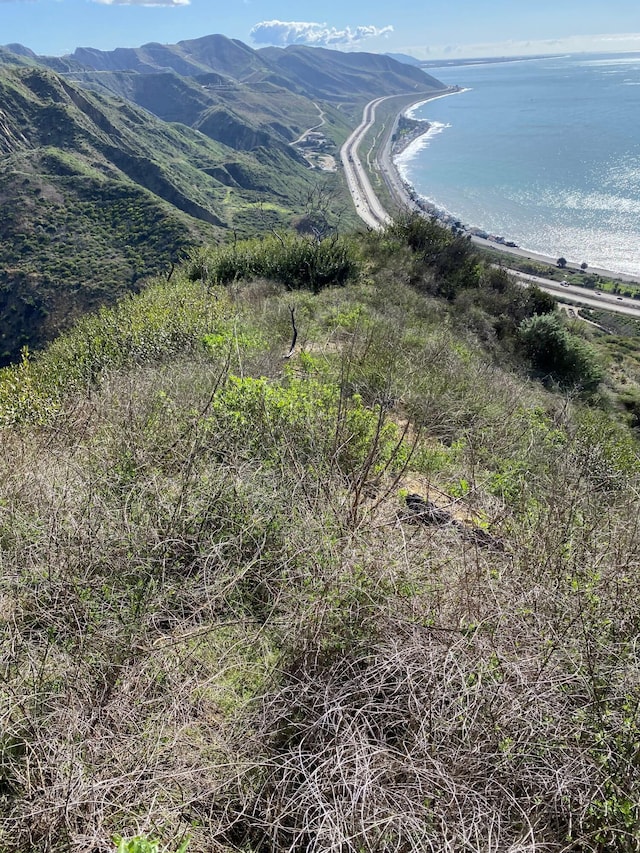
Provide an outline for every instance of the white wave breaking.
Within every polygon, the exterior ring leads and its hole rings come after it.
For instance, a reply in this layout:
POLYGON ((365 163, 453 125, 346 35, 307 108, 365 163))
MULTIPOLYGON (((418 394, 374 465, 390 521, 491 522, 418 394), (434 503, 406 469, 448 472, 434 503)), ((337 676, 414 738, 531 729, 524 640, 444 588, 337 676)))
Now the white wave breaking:
POLYGON ((410 164, 420 152, 429 146, 435 137, 451 126, 450 124, 438 122, 430 122, 430 126, 428 130, 414 140, 399 154, 394 159, 394 163, 403 180, 408 180, 407 175, 410 164))
POLYGON ((444 93, 417 103, 408 108, 403 114, 408 118, 415 119, 415 114, 417 110, 433 101, 459 94, 463 94, 472 90, 470 86, 466 88, 461 88, 457 90, 444 93))

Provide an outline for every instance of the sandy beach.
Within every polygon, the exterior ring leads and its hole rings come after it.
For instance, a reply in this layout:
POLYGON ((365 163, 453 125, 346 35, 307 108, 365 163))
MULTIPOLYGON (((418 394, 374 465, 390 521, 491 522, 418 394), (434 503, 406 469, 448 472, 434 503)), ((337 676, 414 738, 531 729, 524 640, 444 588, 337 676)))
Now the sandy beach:
MULTIPOLYGON (((445 213, 427 202, 418 195, 412 185, 405 180, 400 172, 397 162, 402 155, 410 155, 412 146, 420 145, 420 141, 432 128, 429 122, 413 119, 412 114, 419 106, 437 98, 446 97, 466 90, 456 89, 445 93, 434 93, 432 98, 422 98, 403 110, 399 115, 380 152, 378 162, 383 177, 391 194, 400 207, 418 211, 426 215, 434 216, 447 225, 460 224, 454 216, 445 213), (413 128, 395 145, 392 138, 402 117, 414 123, 413 128)), ((482 237, 482 228, 462 225, 463 232, 468 234, 473 242, 480 246, 492 249, 504 254, 548 264, 555 267, 559 255, 554 256, 541 254, 515 245, 509 246, 504 243, 509 240, 509 235, 482 237)), ((640 284, 640 277, 601 268, 589 266, 589 273, 613 280, 640 284)), ((568 262, 566 268, 568 272, 581 272, 579 264, 568 262)))

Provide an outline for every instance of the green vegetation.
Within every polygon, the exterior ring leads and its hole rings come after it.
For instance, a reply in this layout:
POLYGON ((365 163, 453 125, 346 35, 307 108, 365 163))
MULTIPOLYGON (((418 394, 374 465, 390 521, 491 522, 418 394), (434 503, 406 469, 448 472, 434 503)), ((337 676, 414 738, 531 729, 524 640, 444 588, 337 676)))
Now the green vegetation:
POLYGON ((223 284, 260 277, 280 282, 290 289, 306 288, 316 292, 329 285, 343 285, 356 277, 359 271, 359 264, 353 241, 343 239, 337 236, 319 241, 287 234, 281 235, 276 233, 260 240, 243 241, 210 251, 200 251, 188 266, 188 275, 191 280, 201 280, 208 283, 223 284))
MULTIPOLYGON (((238 120, 236 131, 223 143, 187 126, 165 123, 130 103, 80 89, 68 79, 41 68, 0 68, 0 94, 7 115, 0 127, 0 148, 5 155, 0 166, 0 191, 6 211, 0 229, 4 252, 0 272, 0 365, 19 360, 21 347, 39 348, 82 315, 141 287, 141 277, 167 272, 195 246, 223 240, 232 232, 237 239, 288 227, 307 213, 308 199, 316 194, 331 196, 334 207, 346 206, 346 192, 334 174, 313 172, 291 146, 265 137, 260 146, 247 150, 246 140, 255 130, 238 120)), ((313 103, 300 95, 262 96, 263 110, 274 109, 281 120, 288 109, 293 128, 282 127, 283 136, 293 136, 297 120, 315 122, 319 114, 313 103)), ((165 86, 167 75, 162 74, 158 85, 165 86)), ((202 85, 191 83, 189 88, 202 91, 202 85)))
MULTIPOLYGON (((137 836, 129 839, 119 838, 116 839, 117 843, 116 853, 160 853, 159 842, 150 840, 144 836, 137 836)), ((188 839, 177 848, 176 853, 186 853, 188 845, 188 839)))
POLYGON ((548 376, 564 387, 572 387, 587 391, 596 389, 602 378, 602 372, 595 352, 579 338, 569 333, 562 325, 558 315, 536 315, 522 322, 519 328, 519 337, 525 352, 535 369, 544 376, 548 376))
POLYGON ((157 851, 276 853, 307 850, 364 853, 538 849, 591 853, 636 851, 640 827, 638 614, 640 461, 637 436, 620 392, 638 394, 635 348, 578 321, 565 324, 543 293, 519 289, 464 242, 430 222, 406 217, 382 233, 318 240, 280 233, 194 253, 174 271, 77 323, 47 348, 1 371, 0 593, 3 651, 0 675, 0 849, 9 853, 63 853, 90 849, 142 853, 157 851), (545 334, 553 362, 534 343, 545 334), (291 357, 292 319, 298 333, 291 357))
MULTIPOLYGON (((289 229, 292 225, 317 236, 356 225, 356 215, 346 187, 336 172, 311 166, 293 143, 310 128, 321 127, 323 141, 317 153, 336 152, 349 133, 365 102, 376 96, 401 93, 413 99, 417 90, 437 88, 442 84, 420 71, 385 57, 305 48, 254 50, 234 40, 216 35, 172 45, 121 50, 113 54, 80 48, 73 57, 38 57, 16 46, 0 49, 0 152, 0 194, 6 214, 0 227, 4 255, 0 275, 0 366, 18 361, 23 346, 40 349, 80 316, 141 287, 141 277, 167 272, 192 248, 211 243, 289 229), (319 192, 332 196, 331 223, 309 211, 308 199, 319 192)), ((312 162, 326 166, 319 156, 312 162)))

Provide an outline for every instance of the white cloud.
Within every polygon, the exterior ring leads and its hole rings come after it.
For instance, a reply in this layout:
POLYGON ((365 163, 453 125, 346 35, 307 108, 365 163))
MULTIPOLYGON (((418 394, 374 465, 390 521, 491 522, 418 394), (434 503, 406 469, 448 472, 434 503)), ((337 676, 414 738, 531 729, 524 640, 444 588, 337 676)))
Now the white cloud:
POLYGON ((177 7, 190 5, 191 0, 92 0, 94 2, 105 5, 148 6, 177 7))
POLYGON ((294 44, 305 44, 319 46, 353 45, 371 37, 382 36, 392 32, 394 28, 390 25, 380 28, 370 25, 364 25, 340 29, 329 27, 326 23, 308 22, 300 22, 271 20, 258 23, 251 28, 250 35, 255 43, 283 46, 294 44))

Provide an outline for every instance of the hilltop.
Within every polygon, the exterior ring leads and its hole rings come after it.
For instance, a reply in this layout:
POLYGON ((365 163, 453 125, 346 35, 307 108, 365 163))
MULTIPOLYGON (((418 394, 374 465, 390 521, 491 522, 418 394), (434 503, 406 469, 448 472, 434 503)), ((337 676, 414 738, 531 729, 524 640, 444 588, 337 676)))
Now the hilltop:
POLYGON ((40 354, 0 372, 3 465, 0 469, 0 615, 4 635, 1 693, 0 845, 6 853, 112 852, 120 834, 137 853, 187 844, 189 853, 246 853, 532 850, 632 853, 640 829, 638 616, 640 467, 637 431, 617 392, 638 387, 635 348, 584 324, 567 323, 545 293, 519 287, 464 240, 423 218, 401 217, 382 233, 310 239, 289 232, 203 249, 114 306, 85 318, 40 354))

